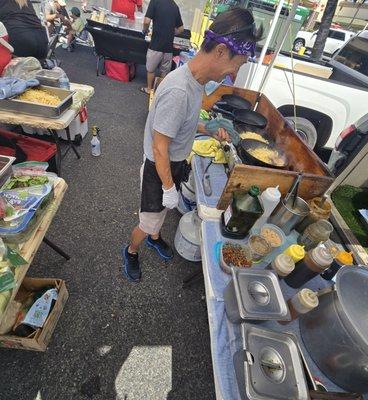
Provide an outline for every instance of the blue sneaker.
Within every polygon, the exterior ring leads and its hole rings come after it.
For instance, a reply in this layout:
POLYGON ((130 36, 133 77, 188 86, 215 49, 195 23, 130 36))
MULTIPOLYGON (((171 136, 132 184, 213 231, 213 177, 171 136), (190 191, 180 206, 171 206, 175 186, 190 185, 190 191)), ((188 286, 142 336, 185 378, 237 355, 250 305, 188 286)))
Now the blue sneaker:
POLYGON ((123 265, 123 273, 127 278, 130 282, 139 282, 141 279, 141 271, 138 256, 138 254, 130 254, 128 251, 129 245, 122 249, 123 265))
POLYGON ((172 250, 168 244, 159 236, 159 238, 155 240, 149 235, 146 239, 146 244, 150 247, 156 250, 160 257, 165 260, 170 260, 172 259, 174 255, 172 250))

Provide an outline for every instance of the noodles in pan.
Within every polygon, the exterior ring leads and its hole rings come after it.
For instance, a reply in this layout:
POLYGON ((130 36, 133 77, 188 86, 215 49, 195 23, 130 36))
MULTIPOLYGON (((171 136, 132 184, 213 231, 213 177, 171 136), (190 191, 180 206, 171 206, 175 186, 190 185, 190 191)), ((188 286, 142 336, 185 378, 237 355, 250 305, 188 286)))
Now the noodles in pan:
POLYGON ((42 89, 29 89, 17 97, 16 98, 16 99, 29 102, 48 105, 52 106, 56 106, 61 102, 60 98, 42 89))

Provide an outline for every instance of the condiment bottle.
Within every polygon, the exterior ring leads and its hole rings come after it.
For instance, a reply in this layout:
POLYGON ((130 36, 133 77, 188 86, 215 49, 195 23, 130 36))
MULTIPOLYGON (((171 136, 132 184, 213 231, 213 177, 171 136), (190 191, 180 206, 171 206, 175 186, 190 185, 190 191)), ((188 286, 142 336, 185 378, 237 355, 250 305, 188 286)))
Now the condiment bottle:
POLYGON ((294 261, 296 263, 303 259, 305 255, 305 252, 304 247, 297 244, 294 244, 290 246, 284 251, 284 254, 289 255, 294 261))
POLYGON ((264 190, 260 196, 260 201, 264 209, 263 215, 259 218, 253 227, 254 232, 260 231, 263 226, 267 221, 269 217, 279 203, 281 198, 281 194, 278 186, 276 187, 270 187, 264 190))
POLYGON ((330 235, 333 231, 333 226, 326 220, 322 219, 306 227, 303 233, 299 236, 298 240, 298 244, 303 245, 307 251, 315 247, 321 242, 325 242, 329 239, 330 235))
POLYGON ((269 265, 266 269, 272 269, 276 272, 280 279, 282 279, 288 275, 294 270, 295 266, 294 260, 291 256, 284 254, 279 254, 269 265))
POLYGON ((316 197, 308 202, 310 209, 310 214, 295 228, 300 233, 304 231, 306 227, 319 220, 322 219, 328 220, 330 216, 332 207, 331 203, 327 200, 321 197, 316 197))
POLYGON ((304 314, 316 308, 319 304, 319 300, 317 294, 313 291, 307 288, 304 288, 296 294, 291 298, 287 302, 291 316, 291 321, 279 321, 280 324, 287 324, 292 321, 299 317, 300 314, 304 314))
POLYGON ((333 261, 333 259, 328 249, 323 246, 319 246, 307 252, 303 260, 299 261, 296 265, 294 271, 285 278, 285 282, 289 286, 296 289, 301 287, 310 280, 316 276, 324 272, 328 268, 329 268, 333 261))
POLYGON ((331 266, 323 273, 321 275, 324 279, 328 280, 332 280, 332 279, 336 274, 341 267, 347 265, 353 265, 354 260, 351 252, 341 251, 336 254, 336 255, 331 266))
POLYGON ((223 236, 227 237, 240 239, 245 238, 252 227, 257 220, 263 213, 263 208, 258 198, 260 191, 257 186, 252 186, 248 192, 240 191, 233 192, 233 200, 225 212, 221 216, 222 221, 221 226, 223 236))
POLYGON ((100 156, 101 154, 101 144, 99 138, 98 139, 99 128, 93 125, 92 130, 91 151, 92 155, 95 156, 100 156))

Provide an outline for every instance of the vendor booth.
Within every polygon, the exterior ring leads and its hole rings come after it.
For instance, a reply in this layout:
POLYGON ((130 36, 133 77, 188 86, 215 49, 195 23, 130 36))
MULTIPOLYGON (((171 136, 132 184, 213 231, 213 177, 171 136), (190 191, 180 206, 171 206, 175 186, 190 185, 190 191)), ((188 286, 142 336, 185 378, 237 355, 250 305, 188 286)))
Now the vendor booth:
MULTIPOLYGON (((253 91, 221 85, 215 92, 203 99, 201 117, 207 128, 226 117, 233 127, 232 143, 214 143, 207 137, 198 134, 191 157, 192 172, 189 180, 182 185, 179 211, 184 214, 179 224, 175 243, 178 253, 190 261, 202 261, 202 268, 185 280, 183 287, 187 288, 204 276, 211 341, 213 368, 217 399, 362 399, 368 388, 363 382, 368 382, 362 371, 344 363, 342 357, 352 360, 357 356, 352 349, 346 352, 335 340, 353 340, 358 322, 348 309, 353 302, 361 311, 363 294, 358 281, 367 282, 368 272, 367 268, 354 266, 353 257, 341 244, 333 240, 333 227, 329 221, 332 203, 323 196, 335 180, 327 167, 307 145, 302 141, 265 96, 253 91), (344 306, 344 313, 335 316, 329 307, 337 293, 344 306), (336 317, 346 319, 346 337, 342 339, 343 331, 331 329, 336 317), (351 374, 349 379, 345 379, 347 367, 351 374), (319 339, 324 349, 320 352, 319 339)), ((360 331, 361 349, 366 347, 367 332, 363 327, 360 331)))

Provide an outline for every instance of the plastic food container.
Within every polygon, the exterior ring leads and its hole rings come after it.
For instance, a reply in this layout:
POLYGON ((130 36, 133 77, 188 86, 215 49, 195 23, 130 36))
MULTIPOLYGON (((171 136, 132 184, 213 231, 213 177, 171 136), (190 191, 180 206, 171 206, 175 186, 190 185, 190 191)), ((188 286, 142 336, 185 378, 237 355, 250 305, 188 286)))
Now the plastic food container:
POLYGON ((250 250, 248 246, 240 244, 234 242, 226 241, 228 242, 223 242, 221 248, 220 261, 220 265, 223 271, 228 274, 232 274, 232 268, 235 268, 241 270, 246 268, 250 268, 252 265, 252 255, 250 250), (244 257, 247 261, 244 265, 240 266, 229 263, 226 262, 224 258, 224 250, 228 247, 229 247, 232 246, 235 250, 236 251, 242 252, 242 253, 244 257))
POLYGON ((64 72, 60 70, 47 70, 43 69, 37 73, 35 78, 39 81, 41 85, 43 85, 55 87, 59 87, 59 79, 64 76, 64 72))
POLYGON ((277 248, 281 246, 285 243, 286 237, 284 233, 280 228, 275 225, 271 224, 265 224, 262 228, 260 232, 260 235, 265 238, 272 248, 277 248))
POLYGON ((265 256, 269 254, 272 250, 271 246, 265 238, 260 235, 251 235, 248 242, 248 245, 250 249, 252 256, 252 261, 256 263, 260 262, 265 256))

